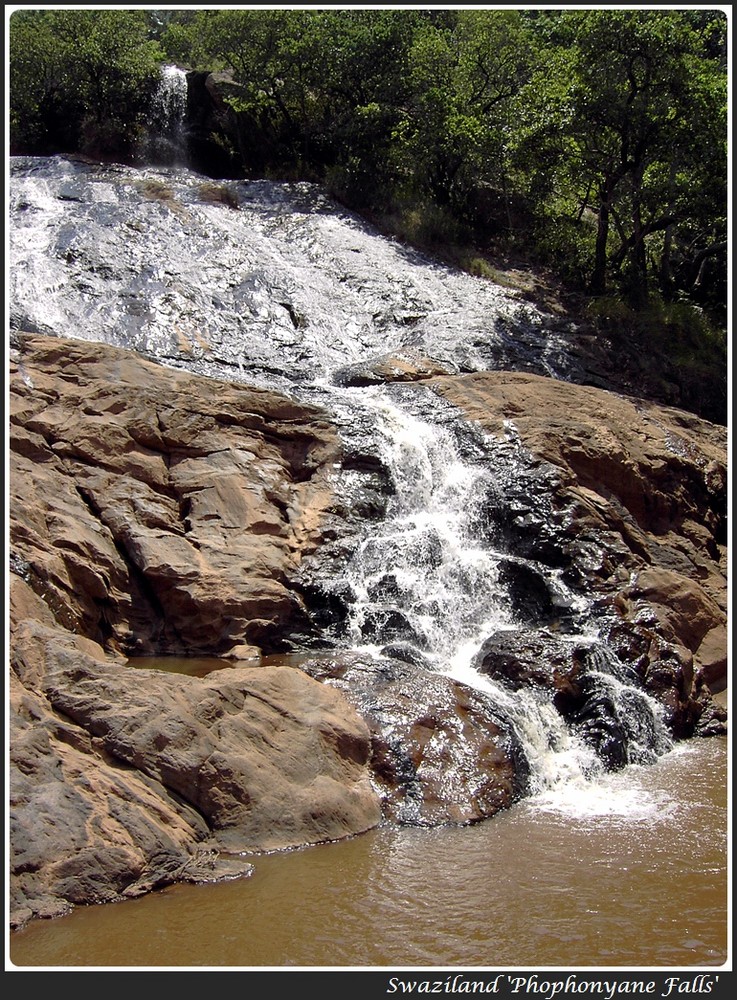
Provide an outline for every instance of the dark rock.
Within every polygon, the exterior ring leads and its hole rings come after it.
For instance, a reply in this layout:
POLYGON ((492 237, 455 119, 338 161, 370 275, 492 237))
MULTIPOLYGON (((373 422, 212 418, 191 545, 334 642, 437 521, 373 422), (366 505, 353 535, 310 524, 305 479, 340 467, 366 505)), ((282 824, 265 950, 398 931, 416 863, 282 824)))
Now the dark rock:
POLYGON ((340 654, 304 662, 301 667, 317 679, 327 680, 341 690, 367 722, 372 732, 371 768, 382 798, 384 816, 401 823, 415 825, 465 824, 475 822, 508 807, 525 792, 529 775, 528 764, 512 724, 485 694, 405 660, 378 660, 340 654))

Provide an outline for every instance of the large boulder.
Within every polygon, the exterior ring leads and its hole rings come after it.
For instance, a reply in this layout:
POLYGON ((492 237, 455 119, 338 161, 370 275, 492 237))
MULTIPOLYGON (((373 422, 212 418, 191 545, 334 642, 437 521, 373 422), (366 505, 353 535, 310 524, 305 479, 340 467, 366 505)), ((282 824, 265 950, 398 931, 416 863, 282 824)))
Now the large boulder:
POLYGON ((270 647, 305 615, 297 589, 290 584, 304 556, 320 544, 320 514, 330 498, 329 473, 339 451, 337 439, 323 413, 267 391, 203 379, 146 362, 130 352, 102 345, 37 336, 19 336, 11 357, 10 394, 10 542, 11 566, 47 603, 61 626, 96 640, 108 649, 141 655, 154 652, 226 655, 245 646, 270 647))
POLYGON ((488 695, 442 675, 429 671, 423 664, 400 659, 396 649, 393 656, 381 658, 342 653, 305 658, 299 667, 314 677, 341 690, 369 726, 371 734, 371 766, 374 786, 381 796, 383 816, 398 823, 423 826, 476 823, 497 813, 524 795, 527 789, 528 765, 512 722, 488 695))
POLYGON ((370 734, 367 726, 338 691, 286 666, 237 666, 200 678, 129 667, 89 641, 61 630, 24 582, 15 578, 14 606, 36 614, 15 623, 11 664, 10 871, 11 922, 18 927, 34 916, 56 916, 72 906, 131 897, 176 881, 207 881, 249 874, 247 854, 339 839, 368 829, 381 820, 380 801, 369 780, 370 734))

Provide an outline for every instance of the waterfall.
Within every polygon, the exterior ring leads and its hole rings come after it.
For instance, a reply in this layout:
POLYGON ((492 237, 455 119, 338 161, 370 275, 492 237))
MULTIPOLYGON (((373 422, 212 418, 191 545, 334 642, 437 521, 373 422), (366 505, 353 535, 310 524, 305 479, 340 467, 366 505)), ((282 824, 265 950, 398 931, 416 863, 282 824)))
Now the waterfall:
POLYGON ((645 764, 670 746, 659 709, 601 641, 590 600, 569 590, 555 570, 510 550, 479 513, 505 501, 505 490, 528 492, 522 455, 510 427, 508 443, 486 439, 426 388, 397 385, 348 385, 340 373, 360 362, 409 349, 468 371, 500 366, 529 370, 538 356, 542 371, 561 377, 571 370, 554 331, 496 286, 445 270, 379 238, 351 216, 341 214, 310 185, 279 186, 260 181, 235 186, 227 205, 198 197, 203 180, 180 166, 187 78, 181 69, 165 66, 152 115, 151 156, 172 166, 136 172, 123 167, 16 158, 11 171, 11 326, 110 342, 190 371, 287 392, 328 409, 356 460, 337 469, 335 486, 346 508, 356 509, 367 488, 376 490, 363 504, 369 512, 348 557, 324 564, 319 582, 325 599, 343 607, 340 624, 325 627, 335 645, 405 662, 446 675, 488 694, 510 721, 530 763, 535 793, 597 776, 605 765, 645 764), (481 670, 477 659, 490 636, 500 640, 531 636, 577 652, 586 670, 580 701, 565 718, 551 702, 550 692, 529 687, 518 691, 504 678, 481 670), (524 612, 514 593, 536 585, 546 602, 541 621, 524 612))
POLYGON ((145 162, 152 165, 164 165, 183 166, 187 164, 187 142, 186 121, 187 99, 187 79, 185 71, 174 65, 161 66, 159 81, 152 98, 148 121, 148 130, 143 152, 145 162))
MULTIPOLYGON (((326 587, 347 604, 347 618, 340 645, 376 656, 393 656, 436 671, 488 695, 515 732, 530 768, 529 795, 569 794, 574 786, 586 800, 608 768, 651 763, 672 747, 660 705, 638 688, 636 677, 600 639, 586 597, 570 592, 555 571, 535 566, 559 611, 576 616, 575 628, 557 638, 561 646, 581 649, 586 663, 585 700, 576 716, 567 720, 555 709, 547 693, 532 689, 511 690, 507 684, 479 673, 474 664, 487 635, 511 633, 531 625, 520 621, 505 586, 503 568, 509 557, 479 526, 477 512, 490 490, 497 493, 504 478, 519 476, 515 448, 505 449, 475 433, 471 442, 458 440, 460 425, 440 399, 423 398, 419 415, 413 389, 403 395, 378 387, 351 399, 333 397, 337 412, 343 412, 343 426, 365 425, 370 411, 377 456, 389 475, 390 494, 384 519, 369 526, 350 559, 326 587)), ((350 493, 349 481, 337 487, 350 493)))
POLYGON ((394 642, 409 641, 434 667, 453 659, 465 644, 484 635, 504 618, 497 597, 497 562, 494 553, 479 546, 468 528, 469 508, 485 470, 462 461, 448 428, 433 426, 396 405, 385 393, 363 394, 377 419, 377 444, 382 463, 390 470, 393 491, 386 517, 362 542, 346 570, 345 584, 354 595, 349 631, 350 645, 378 649, 394 642))

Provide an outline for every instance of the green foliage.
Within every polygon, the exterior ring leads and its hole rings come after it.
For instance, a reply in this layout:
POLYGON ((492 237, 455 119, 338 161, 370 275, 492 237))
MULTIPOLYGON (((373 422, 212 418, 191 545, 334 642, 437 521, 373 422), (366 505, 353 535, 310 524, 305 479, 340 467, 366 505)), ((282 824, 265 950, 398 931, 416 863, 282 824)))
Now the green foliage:
POLYGON ((399 127, 405 155, 412 169, 417 191, 429 194, 437 203, 450 207, 460 216, 471 217, 474 190, 485 183, 505 191, 511 182, 509 156, 512 139, 515 99, 530 77, 535 62, 533 38, 519 12, 462 10, 446 21, 426 20, 415 32, 408 58, 411 84, 410 102, 399 127))
POLYGON ((561 279, 573 287, 582 288, 586 285, 593 266, 593 250, 590 225, 575 218, 562 214, 541 216, 533 225, 531 231, 526 237, 526 250, 541 264, 556 271, 561 279))
POLYGON ((673 303, 686 298, 723 323, 726 297, 727 21, 719 9, 431 9, 237 8, 191 9, 20 9, 10 19, 10 130, 12 151, 81 151, 132 158, 159 63, 165 59, 191 69, 227 71, 231 79, 215 140, 243 175, 316 180, 351 207, 392 222, 399 235, 425 245, 496 242, 546 265, 572 286, 598 296, 615 295, 645 315, 652 302, 673 303))
POLYGON ((459 247, 468 243, 470 236, 468 230, 449 209, 429 202, 424 204, 404 205, 393 214, 387 213, 380 216, 378 221, 381 227, 393 233, 404 242, 420 248, 458 259, 460 254, 459 247))
MULTIPOLYGON (((724 217, 723 193, 726 182, 726 80, 720 60, 709 58, 706 37, 712 44, 714 27, 710 21, 706 29, 686 12, 604 10, 560 13, 540 24, 552 56, 527 89, 529 100, 518 149, 523 170, 536 177, 536 190, 543 213, 552 199, 568 198, 572 215, 592 220, 593 265, 589 281, 591 291, 600 295, 613 280, 634 304, 645 303, 655 267, 653 253, 659 239, 661 252, 671 253, 676 241, 675 227, 688 226, 699 209, 692 195, 697 189, 708 202, 712 240, 721 227, 713 215, 724 217)), ((661 261, 661 273, 672 270, 668 261, 661 261)))
POLYGON ((11 64, 10 115, 12 148, 59 146, 97 154, 130 153, 144 119, 152 87, 157 79, 162 53, 157 43, 149 38, 149 20, 142 10, 87 10, 42 9, 17 11, 10 18, 10 60, 11 64))
POLYGON ((654 394, 698 413, 715 422, 725 422, 727 417, 727 337, 725 329, 712 323, 701 309, 688 302, 665 302, 655 293, 644 308, 634 309, 617 296, 605 296, 590 300, 587 311, 588 318, 599 334, 628 349, 632 358, 639 357, 642 370, 646 372, 654 394))
POLYGON ((9 120, 11 149, 20 151, 59 148, 73 148, 74 138, 66 134, 67 115, 60 115, 62 107, 76 109, 73 93, 68 85, 65 47, 54 32, 52 20, 46 12, 20 9, 11 15, 9 25, 9 77, 10 87, 9 120))
POLYGON ((654 295, 645 309, 634 309, 619 297, 611 295, 590 299, 586 314, 600 331, 614 336, 626 329, 635 339, 650 343, 656 349, 667 351, 674 362, 681 364, 689 362, 695 363, 705 350, 723 355, 727 352, 724 331, 714 326, 701 309, 688 302, 668 302, 654 295))

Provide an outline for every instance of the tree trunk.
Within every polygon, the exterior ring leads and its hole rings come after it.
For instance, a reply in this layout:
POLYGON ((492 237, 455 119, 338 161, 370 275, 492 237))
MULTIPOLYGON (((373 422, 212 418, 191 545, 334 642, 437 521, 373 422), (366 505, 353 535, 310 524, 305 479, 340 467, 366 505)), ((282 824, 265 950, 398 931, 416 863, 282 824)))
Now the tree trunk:
MULTIPOLYGON (((673 287, 673 280, 671 262, 671 258, 675 225, 670 223, 664 231, 663 245, 659 269, 659 279, 662 291, 666 296, 670 297, 673 287)), ((670 163, 669 176, 669 197, 666 215, 672 215, 674 210, 674 197, 676 170, 676 162, 673 158, 670 163)))
POLYGON ((648 280, 647 257, 644 228, 642 223, 641 206, 641 191, 643 170, 640 166, 637 171, 633 171, 632 222, 632 245, 631 254, 632 268, 629 292, 629 297, 632 305, 637 308, 642 307, 648 300, 648 280))
POLYGON ((589 284, 589 292, 594 295, 605 295, 607 284, 607 248, 610 220, 610 201, 614 186, 613 178, 606 178, 600 187, 598 217, 594 264, 589 284))

